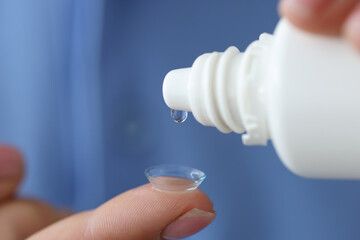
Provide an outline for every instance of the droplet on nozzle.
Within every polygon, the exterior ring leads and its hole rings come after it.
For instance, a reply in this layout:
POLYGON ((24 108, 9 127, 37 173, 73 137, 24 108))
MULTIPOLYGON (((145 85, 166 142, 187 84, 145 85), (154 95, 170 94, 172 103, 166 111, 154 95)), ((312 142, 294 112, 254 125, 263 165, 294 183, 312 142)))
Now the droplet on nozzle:
POLYGON ((171 117, 174 122, 178 123, 182 123, 187 119, 188 113, 187 111, 186 111, 171 109, 171 117))

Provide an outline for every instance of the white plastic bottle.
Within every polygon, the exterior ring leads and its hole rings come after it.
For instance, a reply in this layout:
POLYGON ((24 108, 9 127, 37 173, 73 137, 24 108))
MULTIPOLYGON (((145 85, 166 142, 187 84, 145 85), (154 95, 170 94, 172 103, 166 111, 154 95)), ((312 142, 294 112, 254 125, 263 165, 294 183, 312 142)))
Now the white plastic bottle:
POLYGON ((315 35, 301 31, 285 20, 281 20, 276 28, 274 35, 262 34, 259 40, 254 42, 242 54, 234 47, 230 47, 223 53, 216 52, 198 57, 191 68, 179 69, 169 72, 165 78, 163 86, 163 94, 166 104, 173 109, 191 111, 196 119, 205 126, 214 126, 224 133, 235 132, 244 133, 242 137, 244 145, 265 145, 271 139, 281 160, 292 171, 300 176, 319 178, 349 178, 360 179, 360 54, 340 38, 315 35))

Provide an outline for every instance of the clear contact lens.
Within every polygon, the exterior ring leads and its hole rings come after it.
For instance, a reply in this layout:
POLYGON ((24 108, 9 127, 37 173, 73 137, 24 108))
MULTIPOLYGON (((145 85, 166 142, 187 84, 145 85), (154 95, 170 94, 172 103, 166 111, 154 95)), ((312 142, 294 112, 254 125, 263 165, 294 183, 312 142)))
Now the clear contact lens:
POLYGON ((189 167, 184 166, 172 165, 158 165, 149 168, 145 170, 145 174, 148 179, 152 185, 153 189, 164 191, 170 191, 174 192, 179 191, 188 191, 196 189, 203 181, 206 177, 205 173, 197 169, 189 167))

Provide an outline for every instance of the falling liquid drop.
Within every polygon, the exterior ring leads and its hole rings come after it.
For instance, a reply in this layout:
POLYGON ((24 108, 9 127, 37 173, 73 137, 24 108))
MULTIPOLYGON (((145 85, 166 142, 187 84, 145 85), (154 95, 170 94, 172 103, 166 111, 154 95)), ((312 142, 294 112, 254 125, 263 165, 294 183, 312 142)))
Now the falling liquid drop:
POLYGON ((177 110, 171 109, 171 117, 174 122, 178 123, 182 123, 187 119, 188 113, 187 111, 177 110))

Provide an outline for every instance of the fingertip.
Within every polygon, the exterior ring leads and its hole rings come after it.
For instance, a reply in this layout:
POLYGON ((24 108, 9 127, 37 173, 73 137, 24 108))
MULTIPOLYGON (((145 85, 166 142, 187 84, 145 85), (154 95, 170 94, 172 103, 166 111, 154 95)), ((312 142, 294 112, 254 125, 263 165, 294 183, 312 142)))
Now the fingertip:
POLYGON ((303 30, 311 32, 315 32, 312 27, 310 23, 314 21, 313 18, 313 14, 308 9, 300 7, 299 9, 298 4, 294 4, 294 1, 283 0, 285 1, 281 1, 278 8, 280 13, 281 17, 285 18, 295 26, 303 30))
POLYGON ((21 153, 15 148, 11 146, 0 145, 0 200, 5 199, 13 195, 23 176, 24 168, 21 153))
POLYGON ((198 189, 184 192, 161 192, 152 188, 149 183, 121 194, 94 210, 74 215, 59 222, 47 228, 33 236, 33 239, 41 239, 58 238, 67 239, 71 236, 77 239, 130 239, 135 240, 173 239, 177 239, 186 237, 196 233, 204 228, 214 220, 216 214, 213 210, 213 205, 207 195, 198 189))
POLYGON ((323 11, 328 7, 329 7, 332 2, 332 0, 281 0, 278 7, 279 11, 280 14, 284 17, 295 20, 296 22, 303 23, 309 23, 309 21, 313 20, 314 17, 323 11))
POLYGON ((343 29, 345 37, 359 52, 360 50, 360 3, 355 10, 351 13, 349 17, 346 21, 344 25, 344 29, 343 29))
POLYGON ((182 214, 188 211, 193 208, 198 208, 209 212, 213 212, 213 204, 209 197, 202 190, 198 189, 199 188, 188 191, 171 192, 155 190, 150 184, 145 184, 139 188, 140 191, 144 191, 144 195, 151 196, 158 199, 162 201, 166 200, 167 203, 184 207, 182 214))
POLYGON ((179 217, 171 223, 165 228, 161 234, 162 238, 167 239, 181 239, 195 234, 200 231, 206 227, 214 220, 216 216, 216 212, 208 212, 194 208, 179 217))
POLYGON ((22 176, 23 172, 23 168, 24 168, 21 154, 15 147, 8 145, 0 145, 0 181, 4 178, 19 178, 22 176))
POLYGON ((314 33, 332 35, 338 35, 341 31, 341 27, 348 15, 352 10, 358 1, 356 0, 350 0, 346 1, 340 0, 282 0, 279 5, 279 11, 282 17, 287 18, 291 23, 300 28, 306 31, 314 33))
POLYGON ((164 192, 153 189, 149 184, 133 189, 122 194, 111 200, 99 208, 96 209, 89 222, 92 234, 98 238, 105 237, 110 237, 123 236, 127 239, 154 239, 158 238, 165 228, 180 217, 196 208, 202 213, 208 213, 208 215, 204 214, 197 215, 198 211, 194 214, 186 215, 187 217, 180 219, 167 233, 172 229, 178 232, 180 228, 184 228, 180 231, 191 235, 205 227, 214 219, 215 215, 213 208, 213 204, 205 193, 198 189, 184 192, 164 192))

